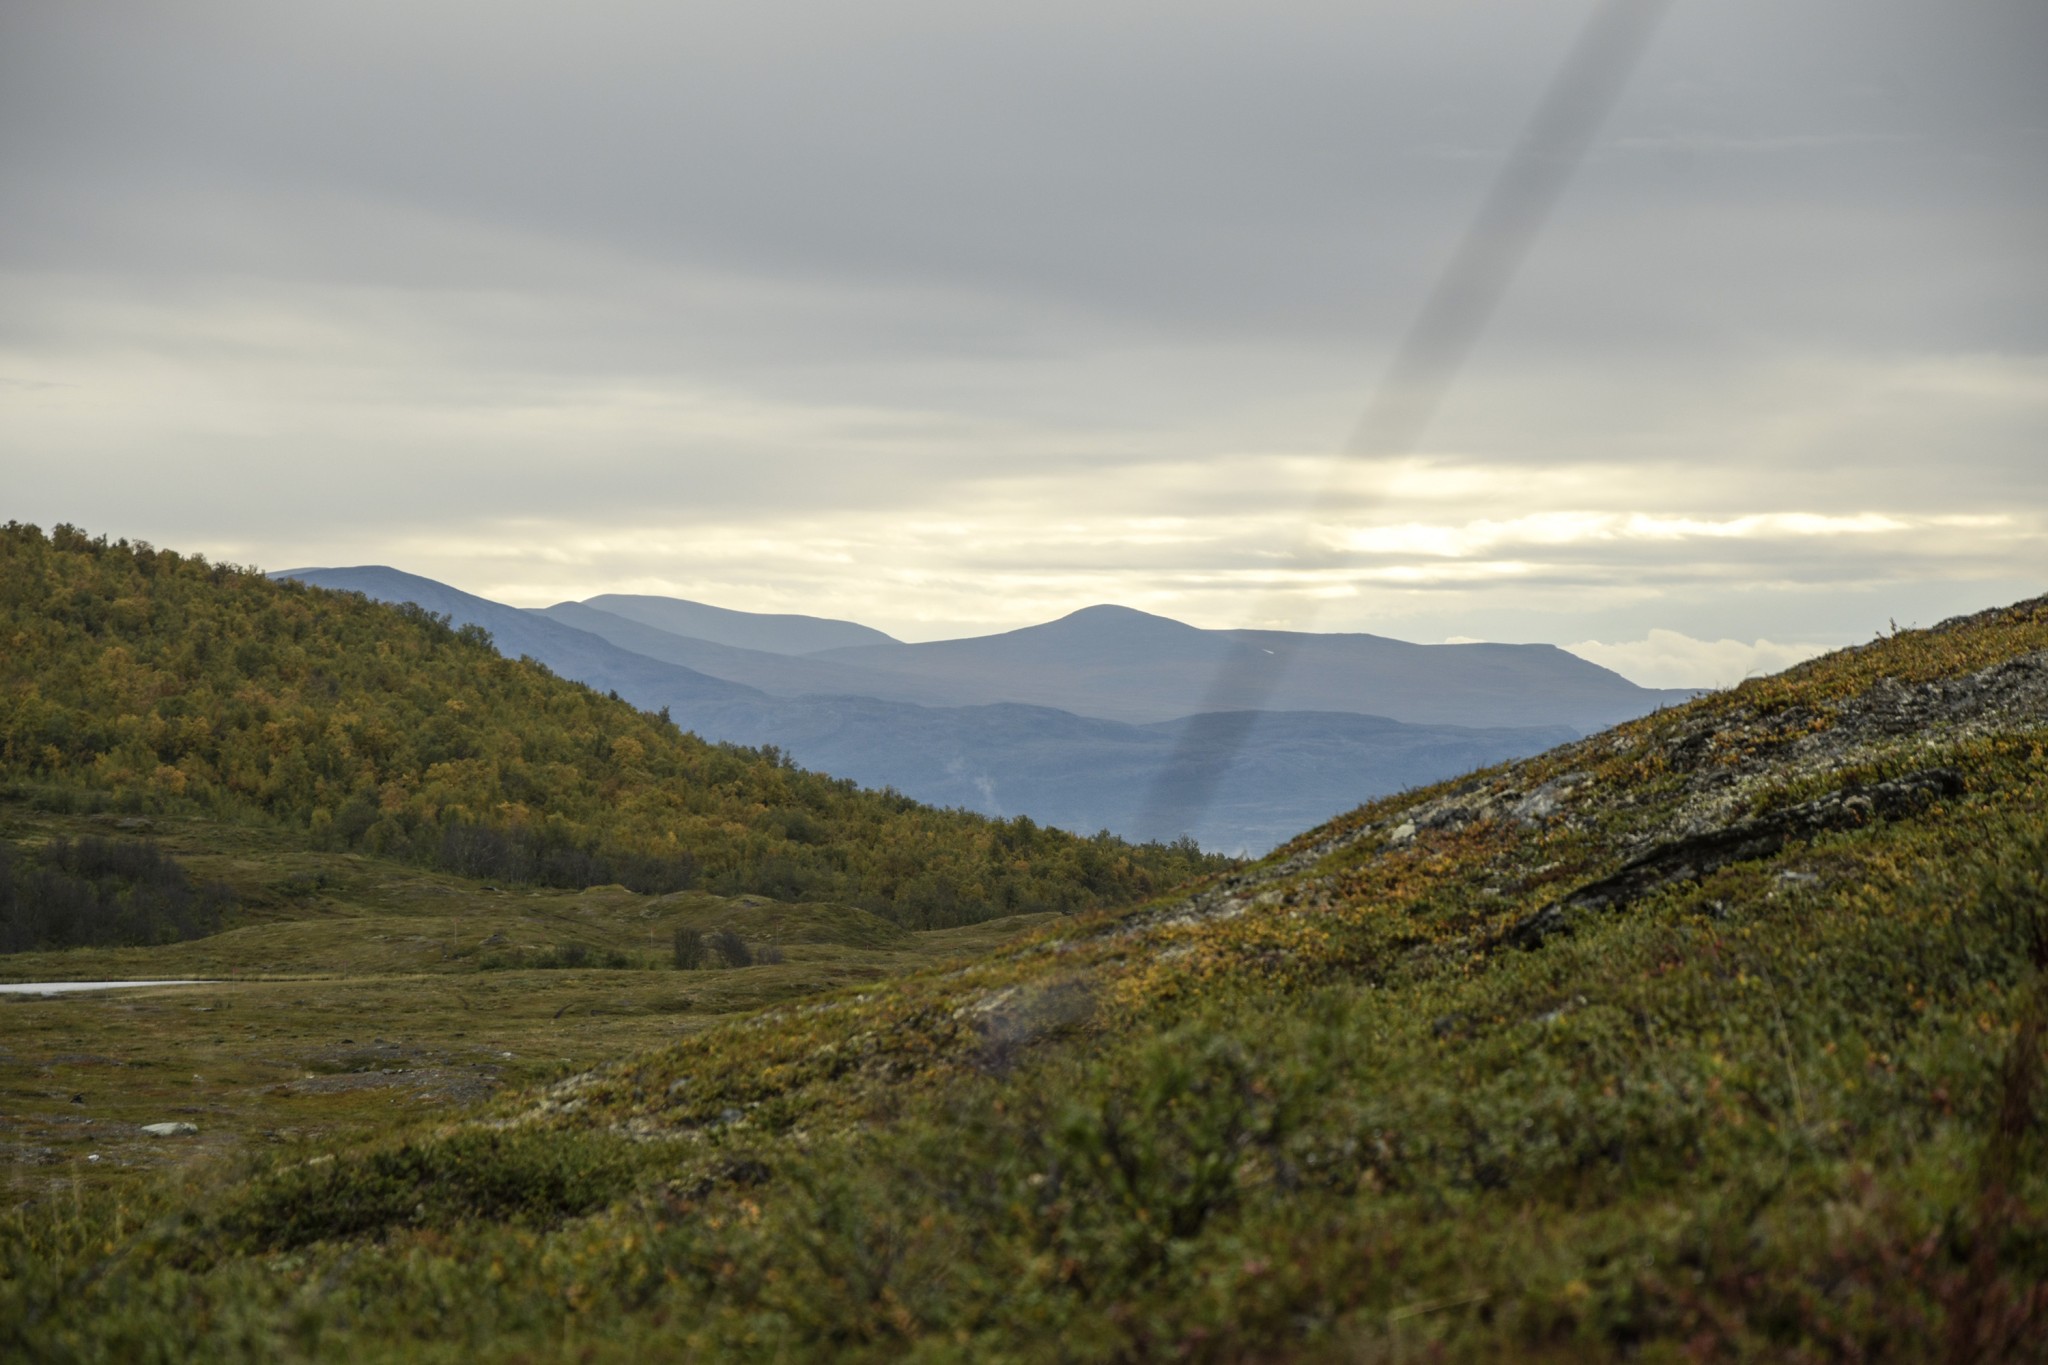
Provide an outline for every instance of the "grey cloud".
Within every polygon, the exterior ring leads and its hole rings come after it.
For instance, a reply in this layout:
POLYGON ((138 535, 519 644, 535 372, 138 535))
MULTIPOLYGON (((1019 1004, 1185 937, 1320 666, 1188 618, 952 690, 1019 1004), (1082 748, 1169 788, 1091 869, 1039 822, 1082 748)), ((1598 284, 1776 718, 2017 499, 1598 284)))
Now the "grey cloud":
MULTIPOLYGON (((937 284, 994 298, 1055 298, 1159 328, 1358 329, 1362 312, 1412 304, 1419 263, 1484 182, 1485 167, 1440 168, 1408 153, 1454 140, 1499 149, 1512 137, 1582 6, 1553 2, 1510 6, 1378 7, 1221 5, 1100 12, 1075 5, 970 18, 937 6, 640 9, 435 6, 162 7, 125 24, 17 18, 5 83, 16 222, 54 221, 43 250, 64 256, 75 225, 52 178, 82 198, 117 190, 307 195, 414 205, 462 223, 515 223, 570 247, 800 278, 937 284)), ((1859 95, 1904 66, 1953 105, 1984 106, 1982 70, 1942 67, 1955 35, 1910 47, 1869 14, 1914 7, 1858 3, 1716 6, 1734 17, 1681 16, 1617 122, 1619 144, 1673 125, 1694 139, 1926 138, 1932 115, 1859 95)), ((1729 183, 1709 168, 1645 186, 1589 166, 1580 195, 1659 205, 1670 219, 1746 194, 1770 199, 1813 180, 1812 163, 1729 183)), ((1940 176, 1885 141, 1820 169, 1909 218, 1912 182, 1940 176)), ((314 231, 304 269, 382 280, 407 269, 374 239, 323 245, 314 231)), ((1964 121, 1973 136, 2003 136, 1997 102, 1964 121)), ((460 274, 476 267, 452 240, 428 268, 460 274)), ((218 253, 238 260, 247 242, 222 234, 218 253)), ((2008 92, 2003 118, 2026 113, 2026 97, 2008 92)), ((104 223, 103 203, 73 201, 78 213, 104 223)))
MULTIPOLYGON (((1232 517, 1269 528, 1308 506, 1315 480, 1274 478, 1253 456, 1333 452, 1588 6, 1581 0, 1484 3, 690 5, 80 3, 0 13, 0 401, 10 514, 232 541, 259 522, 282 548, 342 517, 389 542, 443 530, 753 527, 952 512, 991 529, 1095 502, 1161 513, 1212 523, 1178 547, 992 545, 919 561, 921 574, 1097 573, 1104 584, 1167 584, 1275 561, 1232 517)), ((1660 512, 2038 509, 2047 344, 2048 10, 2023 0, 1681 0, 1422 446, 1448 460, 1501 472, 1602 468, 1615 497, 1660 512)), ((1725 583, 1898 581, 1861 548, 1782 547, 1747 560, 1693 548, 1626 551, 1586 570, 1559 553, 1500 611, 1476 587, 1415 589, 1473 617, 1447 634, 1559 613, 1561 639, 1630 623, 1580 590, 1641 571, 1701 621, 1640 621, 1754 637, 1691 583, 1711 578, 1750 606, 1791 599, 1725 583)), ((1986 572, 1927 539, 1894 561, 1975 585, 1986 572)), ((1391 523, 1437 514, 1361 490, 1346 512, 1391 523)))

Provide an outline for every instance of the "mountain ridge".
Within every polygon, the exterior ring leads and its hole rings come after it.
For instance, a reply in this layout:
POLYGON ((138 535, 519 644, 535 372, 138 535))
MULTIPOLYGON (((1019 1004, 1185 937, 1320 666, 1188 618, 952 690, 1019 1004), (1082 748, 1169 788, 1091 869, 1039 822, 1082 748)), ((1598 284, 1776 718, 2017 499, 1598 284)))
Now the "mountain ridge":
POLYGON ((800 655, 834 648, 873 643, 896 643, 892 636, 861 623, 799 614, 744 612, 685 599, 641 594, 601 594, 580 604, 674 633, 723 645, 789 655, 800 655))
POLYGON ((608 640, 541 613, 513 608, 424 577, 386 566, 365 566, 358 568, 309 568, 275 571, 266 576, 320 587, 359 592, 382 602, 408 602, 450 618, 457 625, 479 625, 489 632, 496 647, 508 658, 533 657, 566 676, 634 698, 659 695, 663 704, 674 706, 700 700, 739 700, 766 696, 756 689, 623 649, 608 640))
POLYGON ((1210 630, 1126 607, 1098 605, 1037 626, 955 640, 863 646, 825 651, 814 658, 953 684, 962 699, 1019 701, 1136 723, 1169 720, 1203 711, 1243 710, 1346 711, 1417 723, 1484 725, 1567 724, 1583 732, 1696 696, 1699 689, 1648 689, 1553 645, 1471 644, 1422 645, 1364 633, 1309 633, 1250 629, 1210 630))
MULTIPOLYGON (((1260 708, 1246 747, 1198 737, 1213 726, 1178 715, 1147 723, 1118 720, 1028 701, 930 702, 798 689, 853 684, 876 674, 835 660, 839 651, 790 658, 679 637, 575 603, 522 611, 388 568, 286 571, 308 582, 411 602, 491 630, 503 648, 532 654, 557 672, 605 687, 710 739, 778 748, 806 766, 942 804, 1003 816, 1024 815, 1079 833, 1107 830, 1144 841, 1195 837, 1205 848, 1259 852, 1300 828, 1365 799, 1461 770, 1537 751, 1577 732, 1555 724, 1477 725, 1401 721, 1344 710, 1260 708), (1219 765, 1234 794, 1216 807, 1153 799, 1176 785, 1168 768, 1197 756, 1219 765), (630 652, 633 645, 672 660, 732 670, 775 691, 717 680, 724 693, 691 668, 630 652)), ((1008 649, 1039 650, 1049 640, 1055 660, 1077 629, 1096 638, 1098 648, 1129 651, 1128 623, 1139 618, 1155 638, 1199 640, 1209 650, 1218 634, 1125 608, 1105 606, 996 638, 1008 649)), ((1221 658, 1256 647, 1226 637, 1221 658)), ((919 695, 948 694, 911 678, 919 695)))

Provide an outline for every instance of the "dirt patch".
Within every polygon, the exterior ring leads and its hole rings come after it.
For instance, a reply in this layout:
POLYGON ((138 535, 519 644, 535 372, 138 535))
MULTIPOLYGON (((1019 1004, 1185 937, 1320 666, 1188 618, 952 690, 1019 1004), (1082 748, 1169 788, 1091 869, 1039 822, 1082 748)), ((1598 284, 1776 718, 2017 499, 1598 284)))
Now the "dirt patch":
POLYGON ((266 1088, 270 1094, 327 1095, 378 1089, 402 1090, 416 1100, 461 1105, 471 1104, 492 1095, 502 1084, 501 1073, 493 1067, 428 1067, 408 1069, 400 1068, 310 1076, 266 1088))

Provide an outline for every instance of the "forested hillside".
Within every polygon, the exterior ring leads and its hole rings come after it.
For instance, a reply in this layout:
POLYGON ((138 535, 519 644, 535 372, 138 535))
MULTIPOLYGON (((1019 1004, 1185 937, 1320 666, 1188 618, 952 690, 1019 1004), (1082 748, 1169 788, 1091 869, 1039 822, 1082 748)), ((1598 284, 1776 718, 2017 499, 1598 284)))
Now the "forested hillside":
POLYGON ((792 767, 776 750, 707 744, 658 716, 497 653, 480 629, 455 630, 419 609, 396 608, 145 545, 11 523, 0 531, 0 771, 13 796, 53 809, 173 811, 274 822, 301 832, 312 848, 359 850, 482 878, 570 887, 617 882, 645 892, 692 888, 855 903, 917 928, 1027 911, 1076 909, 1138 899, 1222 864, 1187 845, 1134 845, 929 807, 792 767))

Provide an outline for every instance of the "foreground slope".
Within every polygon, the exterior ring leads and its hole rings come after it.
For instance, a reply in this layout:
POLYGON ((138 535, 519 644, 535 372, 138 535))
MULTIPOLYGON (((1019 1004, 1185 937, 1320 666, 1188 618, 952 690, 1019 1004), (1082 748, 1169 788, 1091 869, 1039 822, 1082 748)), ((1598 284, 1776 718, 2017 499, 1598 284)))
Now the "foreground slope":
POLYGON ((2048 1096, 2048 598, 1847 651, 1473 778, 1369 805, 1189 898, 1062 923, 984 960, 771 1011, 497 1104, 465 1120, 143 1207, 32 1209, 4 1238, 7 1345, 41 1358, 403 1359, 2040 1360, 2048 1350, 2048 1096))

